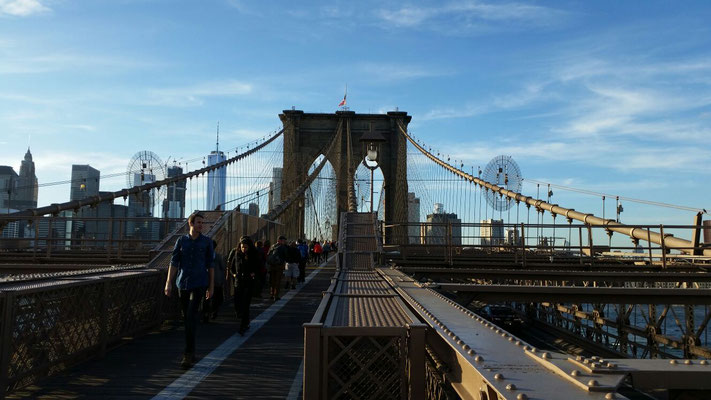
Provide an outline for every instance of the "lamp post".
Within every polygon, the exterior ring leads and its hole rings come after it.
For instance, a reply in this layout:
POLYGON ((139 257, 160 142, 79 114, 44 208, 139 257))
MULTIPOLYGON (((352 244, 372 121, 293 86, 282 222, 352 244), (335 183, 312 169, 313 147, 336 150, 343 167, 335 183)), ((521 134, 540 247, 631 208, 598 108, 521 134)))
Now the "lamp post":
POLYGON ((369 169, 371 173, 370 192, 370 212, 373 213, 374 207, 374 170, 378 168, 379 147, 381 142, 385 142, 385 138, 380 134, 373 131, 371 122, 369 131, 361 136, 360 141, 363 145, 364 149, 365 157, 362 162, 365 167, 369 169))

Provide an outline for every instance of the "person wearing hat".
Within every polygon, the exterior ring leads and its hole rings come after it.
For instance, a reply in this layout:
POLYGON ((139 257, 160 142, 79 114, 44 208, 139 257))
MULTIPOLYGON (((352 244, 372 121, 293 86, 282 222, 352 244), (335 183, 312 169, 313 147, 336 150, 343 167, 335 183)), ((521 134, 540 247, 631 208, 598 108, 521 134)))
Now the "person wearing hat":
POLYGON ((231 252, 232 257, 228 261, 228 266, 233 278, 233 283, 235 286, 234 305, 237 316, 240 320, 240 325, 239 332, 242 336, 249 328, 250 316, 249 310, 252 296, 254 289, 256 275, 259 271, 261 262, 261 258, 250 237, 244 235, 240 240, 238 247, 231 252))
POLYGON ((280 235, 277 242, 269 251, 266 261, 269 268, 270 280, 270 291, 271 299, 275 301, 280 299, 280 286, 286 263, 287 253, 286 236, 280 235))

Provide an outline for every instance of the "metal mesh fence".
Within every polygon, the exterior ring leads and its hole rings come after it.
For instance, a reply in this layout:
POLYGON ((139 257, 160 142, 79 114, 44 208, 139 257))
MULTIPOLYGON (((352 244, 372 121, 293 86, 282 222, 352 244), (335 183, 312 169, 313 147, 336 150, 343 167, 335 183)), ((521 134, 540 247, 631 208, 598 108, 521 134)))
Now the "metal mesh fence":
POLYGON ((44 376, 53 374, 105 350, 107 346, 125 337, 149 328, 163 321, 160 314, 162 299, 160 290, 166 274, 157 271, 146 270, 140 271, 60 281, 49 287, 28 285, 4 292, 3 307, 7 312, 2 317, 3 340, 2 357, 8 364, 2 373, 3 389, 9 390, 29 384, 44 376))
POLYGON ((406 398, 403 392, 406 376, 404 372, 405 349, 403 337, 376 336, 331 336, 329 342, 328 399, 395 399, 406 398))

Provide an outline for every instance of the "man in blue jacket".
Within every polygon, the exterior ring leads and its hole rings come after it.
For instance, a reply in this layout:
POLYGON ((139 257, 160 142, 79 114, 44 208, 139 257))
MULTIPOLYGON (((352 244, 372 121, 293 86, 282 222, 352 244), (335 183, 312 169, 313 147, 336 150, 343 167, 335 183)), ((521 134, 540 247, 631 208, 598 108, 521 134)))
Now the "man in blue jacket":
POLYGON ((176 242, 172 255, 164 291, 166 296, 170 296, 172 291, 172 284, 174 280, 178 289, 178 293, 185 325, 185 348, 181 366, 186 369, 191 367, 195 360, 195 334, 200 304, 203 298, 208 299, 212 297, 214 286, 213 252, 214 252, 212 240, 202 234, 204 216, 198 213, 193 213, 187 221, 190 229, 189 234, 180 237, 176 242))

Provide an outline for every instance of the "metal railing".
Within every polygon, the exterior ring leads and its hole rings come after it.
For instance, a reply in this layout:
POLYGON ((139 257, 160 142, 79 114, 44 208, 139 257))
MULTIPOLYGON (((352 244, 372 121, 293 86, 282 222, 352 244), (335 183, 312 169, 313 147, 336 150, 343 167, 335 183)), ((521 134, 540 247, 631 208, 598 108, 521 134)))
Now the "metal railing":
MULTIPOLYGON (((176 298, 166 298, 163 294, 170 254, 176 237, 185 232, 184 223, 160 241, 152 253, 154 258, 149 264, 124 268, 53 274, 49 277, 0 282, 0 396, 81 362, 101 355, 124 338, 136 335, 158 326, 167 318, 174 317, 178 309, 176 298)), ((219 212, 209 211, 204 213, 209 235, 218 242, 218 249, 229 249, 245 234, 261 238, 272 238, 278 234, 280 224, 236 212, 219 212)))
MULTIPOLYGON (((185 221, 181 219, 162 219, 151 217, 104 217, 51 216, 45 217, 37 216, 6 224, 0 242, 0 260, 18 263, 26 262, 33 263, 52 259, 56 264, 64 261, 73 262, 119 262, 124 260, 143 262, 147 261, 148 253, 162 238, 185 221)), ((0 215, 0 221, 9 217, 0 215)))
POLYGON ((451 264, 457 257, 464 255, 507 253, 517 255, 517 262, 525 266, 529 255, 567 256, 574 258, 581 264, 595 263, 597 259, 621 259, 666 267, 671 263, 711 263, 711 256, 701 254, 711 248, 711 243, 704 243, 699 240, 700 231, 710 229, 702 225, 627 225, 631 228, 644 230, 648 232, 656 229, 662 233, 659 245, 650 240, 631 240, 626 236, 616 235, 606 227, 581 224, 569 224, 451 223, 383 223, 381 229, 400 227, 408 236, 392 237, 385 247, 386 252, 398 251, 401 258, 422 257, 442 257, 451 264), (667 247, 664 239, 689 237, 688 246, 667 247))

